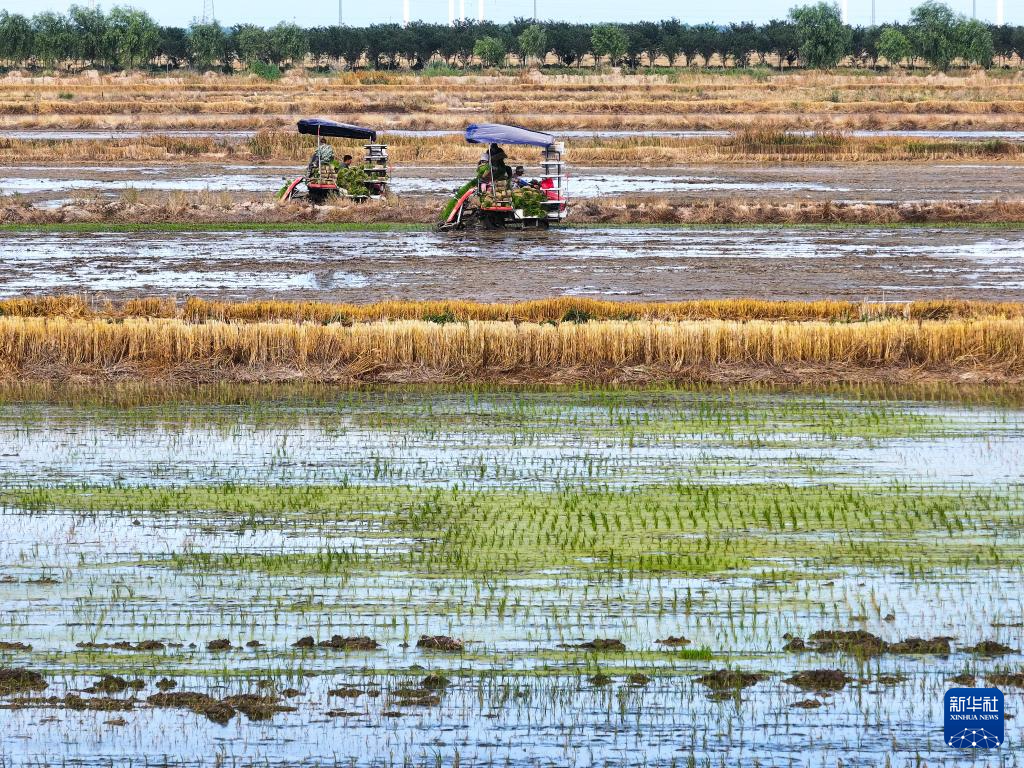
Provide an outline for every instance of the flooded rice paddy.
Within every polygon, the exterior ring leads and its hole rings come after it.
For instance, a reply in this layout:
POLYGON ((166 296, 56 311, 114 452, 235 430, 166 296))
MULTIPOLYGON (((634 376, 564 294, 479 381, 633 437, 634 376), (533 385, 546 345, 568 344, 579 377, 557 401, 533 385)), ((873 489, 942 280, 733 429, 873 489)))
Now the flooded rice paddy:
MULTIPOLYGON (((678 200, 739 197, 768 197, 885 203, 921 200, 949 200, 972 201, 1024 195, 1024 177, 1016 166, 997 163, 957 164, 878 164, 850 165, 681 166, 670 169, 648 168, 627 169, 574 166, 569 170, 568 193, 575 199, 617 195, 655 195, 678 200)), ((97 195, 114 198, 130 190, 166 192, 224 192, 251 198, 255 192, 271 195, 287 180, 302 174, 301 166, 217 164, 155 165, 4 166, 0 171, 0 195, 17 195, 26 200, 66 202, 72 196, 97 195)), ((407 166, 394 169, 391 189, 398 195, 446 195, 466 181, 466 167, 407 166)), ((527 176, 538 173, 532 154, 519 160, 527 167, 527 176)))
POLYGON ((18 679, 0 677, 0 754, 5 765, 192 765, 799 766, 964 765, 964 754, 942 744, 942 695, 956 675, 1002 685, 1010 715, 1004 749, 971 757, 973 765, 1019 765, 1024 612, 1020 516, 1024 508, 1024 412, 1008 408, 772 393, 708 391, 449 392, 404 390, 348 393, 243 405, 174 404, 122 409, 19 404, 0 406, 0 541, 1 667, 29 670, 18 679))
POLYGON ((544 232, 440 234, 429 232, 315 232, 97 233, 8 233, 0 244, 0 295, 83 292, 120 296, 186 294, 232 299, 263 297, 368 301, 388 298, 514 300, 564 295, 672 300, 714 297, 796 299, 907 300, 943 297, 1024 300, 1024 233, 1016 229, 880 228, 842 229, 561 229, 544 232))

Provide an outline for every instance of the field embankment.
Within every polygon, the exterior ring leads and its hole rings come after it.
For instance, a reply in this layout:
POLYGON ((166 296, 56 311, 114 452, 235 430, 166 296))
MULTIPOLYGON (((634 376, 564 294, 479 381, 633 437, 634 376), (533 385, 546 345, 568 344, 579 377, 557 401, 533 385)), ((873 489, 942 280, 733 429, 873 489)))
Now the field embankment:
MULTIPOLYGON (((269 194, 242 199, 227 193, 131 192, 112 200, 99 197, 82 197, 57 206, 36 204, 23 198, 0 202, 0 227, 119 225, 123 226, 170 225, 292 225, 299 230, 305 225, 433 225, 446 199, 443 195, 412 195, 358 204, 345 200, 317 207, 301 200, 279 203, 269 194)), ((1010 224, 1024 223, 1024 199, 871 202, 739 197, 696 200, 657 194, 636 194, 581 199, 572 203, 569 224, 698 225, 789 225, 842 224, 887 225, 943 223, 1010 224)))
POLYGON ((482 382, 519 383, 743 381, 815 382, 954 381, 1017 383, 1024 381, 1024 319, 1019 306, 958 303, 873 309, 840 302, 775 306, 766 302, 700 302, 676 305, 639 305, 636 319, 590 319, 620 312, 608 302, 581 303, 537 302, 532 305, 500 305, 489 309, 473 304, 377 305, 358 318, 358 308, 326 308, 317 320, 314 307, 252 303, 235 313, 226 305, 192 302, 170 317, 136 316, 162 313, 171 307, 167 302, 125 304, 119 316, 56 300, 5 302, 0 325, 0 367, 8 383, 81 381, 214 382, 482 382), (290 311, 293 319, 264 319, 290 311), (511 319, 458 319, 462 315, 511 319))

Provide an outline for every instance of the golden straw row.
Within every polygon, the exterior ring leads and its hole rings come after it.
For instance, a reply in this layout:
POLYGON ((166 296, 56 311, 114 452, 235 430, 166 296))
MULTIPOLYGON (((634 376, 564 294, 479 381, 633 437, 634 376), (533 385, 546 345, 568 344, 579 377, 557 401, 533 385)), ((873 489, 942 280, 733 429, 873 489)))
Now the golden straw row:
POLYGON ((1024 375, 1024 319, 988 318, 929 321, 894 319, 845 324, 811 321, 601 321, 552 324, 475 321, 445 324, 410 320, 342 325, 283 321, 237 324, 214 321, 195 325, 178 319, 127 319, 119 322, 91 319, 0 317, 0 370, 10 379, 53 379, 76 375, 143 379, 189 375, 200 379, 243 378, 373 379, 405 371, 413 378, 447 377, 482 378, 529 375, 554 380, 578 370, 627 371, 637 367, 680 372, 693 367, 736 365, 752 368, 798 366, 916 369, 982 373, 991 378, 1011 381, 1024 375))
POLYGON ((365 304, 307 301, 258 300, 241 302, 214 301, 188 297, 183 303, 167 297, 130 299, 116 303, 109 300, 92 301, 77 295, 19 297, 0 300, 0 316, 125 319, 130 317, 175 318, 191 322, 215 320, 234 322, 256 322, 274 320, 346 324, 390 320, 426 320, 436 322, 458 322, 480 320, 527 322, 578 322, 590 320, 815 320, 850 322, 895 318, 919 320, 987 317, 1024 318, 1024 303, 959 300, 939 300, 883 303, 828 300, 812 301, 768 301, 753 299, 723 299, 670 302, 624 302, 572 297, 563 297, 508 303, 484 303, 459 300, 387 301, 365 304))

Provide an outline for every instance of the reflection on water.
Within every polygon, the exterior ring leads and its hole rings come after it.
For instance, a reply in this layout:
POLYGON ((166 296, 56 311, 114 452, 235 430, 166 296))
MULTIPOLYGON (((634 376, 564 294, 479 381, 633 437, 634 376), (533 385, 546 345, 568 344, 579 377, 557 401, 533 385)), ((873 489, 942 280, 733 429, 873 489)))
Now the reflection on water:
MULTIPOLYGON (((675 573, 515 572, 475 580, 448 563, 412 573, 403 565, 422 542, 388 530, 372 508, 356 523, 334 515, 267 511, 226 514, 213 507, 165 512, 21 508, 5 504, 0 509, 0 602, 7 616, 2 639, 32 644, 34 651, 1 652, 3 662, 44 672, 50 697, 78 694, 107 671, 143 680, 132 712, 96 712, 0 706, 0 753, 10 766, 73 765, 124 768, 158 760, 160 765, 222 765, 465 765, 538 766, 643 765, 834 766, 914 765, 961 766, 963 757, 941 743, 941 700, 950 676, 1019 667, 1020 655, 980 660, 963 649, 985 638, 1022 648, 1021 572, 1015 563, 963 573, 764 563, 763 574, 684 576, 675 573), (871 658, 782 652, 783 634, 853 626, 892 641, 911 636, 953 636, 950 656, 885 656, 871 658), (143 702, 160 678, 218 697, 295 689, 285 703, 298 709, 259 723, 237 714, 225 727, 187 710, 152 709, 143 702), (189 567, 189 555, 284 557, 366 548, 381 556, 380 569, 311 573, 189 567), (695 676, 726 666, 760 673, 762 682, 715 699, 695 676), (382 647, 372 652, 295 651, 298 637, 371 635, 382 647), (851 681, 839 692, 805 692, 783 681, 799 669, 843 669, 851 681), (449 678, 435 705, 402 705, 394 691, 416 685, 429 671, 449 678), (151 653, 81 652, 75 643, 159 639, 168 647, 151 653), (414 647, 420 634, 453 634, 467 641, 466 654, 430 654, 414 647), (596 657, 557 647, 598 637, 622 639, 627 652, 596 657), (709 661, 656 644, 672 634, 715 656, 709 661), (207 641, 228 638, 235 650, 210 653, 207 641), (329 691, 354 685, 361 693, 350 699, 329 691), (641 669, 650 682, 628 679, 641 669)), ((120 411, 25 405, 0 407, 0 486, 111 485, 335 483, 433 486, 459 490, 702 482, 996 487, 1024 481, 1024 413, 1005 409, 713 392, 475 394, 379 393, 342 394, 338 400, 237 406, 164 406, 120 411)), ((1012 765, 1013 751, 974 757, 976 765, 1012 765)), ((1006 689, 1007 711, 1019 715, 1020 692, 1006 689)), ((838 534, 804 532, 809 541, 838 534)), ((1008 530, 1002 545, 1020 544, 1008 530)))

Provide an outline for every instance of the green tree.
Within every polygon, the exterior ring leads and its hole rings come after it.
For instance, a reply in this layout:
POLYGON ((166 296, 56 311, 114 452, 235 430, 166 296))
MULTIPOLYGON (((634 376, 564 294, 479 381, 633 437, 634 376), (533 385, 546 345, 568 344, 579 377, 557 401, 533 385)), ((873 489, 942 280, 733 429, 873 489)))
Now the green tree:
POLYGON ((594 56, 598 59, 607 56, 612 66, 617 65, 628 51, 629 45, 628 37, 619 25, 611 24, 603 24, 594 27, 591 36, 591 46, 594 56))
POLYGON ((548 49, 546 30, 538 24, 531 24, 524 29, 517 38, 518 50, 524 64, 528 64, 531 57, 537 59, 542 66, 548 49))
POLYGON ((108 15, 108 34, 111 48, 114 52, 118 65, 124 69, 134 69, 148 64, 157 52, 161 40, 160 29, 153 19, 145 12, 116 5, 108 15))
POLYGON ((337 45, 339 54, 343 57, 349 69, 355 69, 366 52, 367 48, 366 36, 363 29, 348 27, 339 27, 337 33, 337 45))
POLYGON ((309 41, 305 30, 295 24, 281 22, 270 28, 267 32, 269 46, 270 60, 280 65, 287 61, 293 66, 303 66, 306 55, 309 51, 309 41))
POLYGON ((231 37, 231 44, 234 52, 240 61, 249 64, 258 61, 269 63, 273 60, 271 53, 271 40, 269 34, 262 27, 251 24, 243 24, 233 27, 231 37))
POLYGON ((987 25, 975 19, 961 19, 957 25, 955 33, 956 43, 956 55, 964 61, 976 64, 987 69, 991 67, 995 53, 993 35, 987 25))
POLYGON ((75 42, 74 55, 80 60, 89 62, 94 66, 108 68, 115 59, 116 44, 109 31, 109 20, 101 9, 72 5, 69 10, 75 42))
POLYGON ((159 40, 156 55, 164 59, 168 68, 176 68, 188 59, 189 45, 188 32, 184 28, 172 27, 160 27, 159 40))
POLYGON ((21 64, 28 61, 33 53, 33 31, 31 22, 24 16, 19 14, 10 14, 6 11, 0 11, 0 60, 21 64))
POLYGON ((207 69, 218 63, 226 66, 228 58, 228 36, 218 22, 214 21, 209 23, 194 24, 189 30, 189 55, 193 66, 199 69, 207 69))
POLYGON ((476 40, 473 47, 473 55, 479 59, 483 65, 488 65, 494 67, 498 67, 503 64, 507 53, 504 42, 499 38, 491 36, 484 36, 476 40))
POLYGON ((67 17, 51 12, 46 12, 35 15, 32 20, 34 52, 36 57, 48 68, 54 68, 60 63, 66 63, 75 56, 76 43, 75 38, 75 31, 67 17))
POLYGON ((830 69, 835 67, 850 50, 852 35, 850 28, 844 24, 838 7, 833 3, 821 1, 812 5, 796 7, 790 10, 790 19, 795 23, 799 42, 799 55, 804 66, 819 69, 830 69))
POLYGON ((878 44, 878 55, 886 59, 890 67, 899 66, 906 60, 910 59, 913 53, 911 44, 902 31, 895 27, 887 26, 881 32, 878 44))
POLYGON ((592 46, 591 30, 588 25, 563 22, 557 22, 548 25, 547 31, 551 49, 565 66, 579 65, 592 46))
POLYGON ((939 70, 945 71, 949 69, 957 53, 957 31, 958 19, 951 9, 937 0, 927 0, 911 11, 908 37, 914 54, 939 70))

